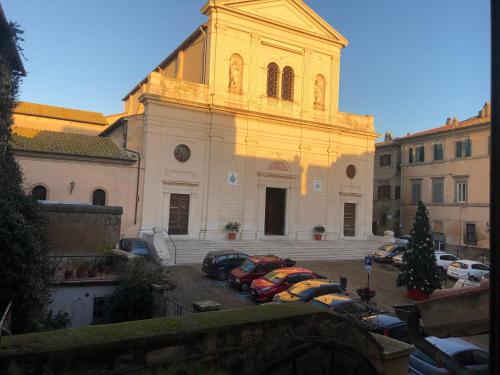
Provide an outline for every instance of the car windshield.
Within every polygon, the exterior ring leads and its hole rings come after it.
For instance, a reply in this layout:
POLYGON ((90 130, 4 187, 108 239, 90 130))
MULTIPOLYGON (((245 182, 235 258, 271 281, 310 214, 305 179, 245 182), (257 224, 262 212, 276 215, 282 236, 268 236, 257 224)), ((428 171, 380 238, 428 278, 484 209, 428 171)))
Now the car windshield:
POLYGON ((254 270, 255 268, 255 262, 254 264, 251 260, 247 259, 242 265, 240 268, 244 271, 246 272, 250 272, 254 270))
POLYGON ((277 271, 273 271, 275 272, 271 272, 264 276, 264 279, 276 285, 281 283, 283 279, 287 276, 285 273, 277 271))
POLYGON ((307 298, 311 296, 314 292, 316 288, 311 286, 310 284, 298 284, 289 289, 288 292, 291 294, 301 298, 307 298))

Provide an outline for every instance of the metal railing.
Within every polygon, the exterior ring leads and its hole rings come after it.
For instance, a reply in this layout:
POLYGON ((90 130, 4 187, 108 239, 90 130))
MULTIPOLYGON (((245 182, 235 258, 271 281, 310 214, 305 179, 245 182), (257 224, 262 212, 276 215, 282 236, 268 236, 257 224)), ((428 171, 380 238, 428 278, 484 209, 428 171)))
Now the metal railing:
POLYGON ((167 229, 166 231, 169 239, 172 244, 174 248, 174 261, 173 263, 175 266, 176 262, 177 248, 170 234, 167 229))
POLYGON ((111 281, 118 280, 125 266, 125 261, 121 257, 115 256, 50 256, 49 259, 51 265, 53 282, 72 282, 77 281, 81 282, 102 281, 111 281))
POLYGON ((167 317, 172 316, 182 316, 194 313, 194 310, 174 300, 167 297, 164 297, 163 302, 163 316, 167 317))
POLYGON ((10 301, 7 306, 4 312, 0 321, 0 336, 11 335, 12 311, 12 301, 10 301))

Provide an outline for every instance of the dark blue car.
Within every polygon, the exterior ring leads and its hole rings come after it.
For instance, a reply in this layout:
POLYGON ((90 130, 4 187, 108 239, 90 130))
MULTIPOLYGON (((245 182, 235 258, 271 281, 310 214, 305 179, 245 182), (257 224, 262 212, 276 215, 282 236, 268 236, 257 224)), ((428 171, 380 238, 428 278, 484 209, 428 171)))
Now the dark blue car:
POLYGON ((248 255, 238 251, 232 250, 222 250, 208 253, 205 258, 202 265, 202 272, 211 277, 215 277, 219 280, 226 280, 229 272, 233 269, 242 265, 244 261, 248 258, 248 255))

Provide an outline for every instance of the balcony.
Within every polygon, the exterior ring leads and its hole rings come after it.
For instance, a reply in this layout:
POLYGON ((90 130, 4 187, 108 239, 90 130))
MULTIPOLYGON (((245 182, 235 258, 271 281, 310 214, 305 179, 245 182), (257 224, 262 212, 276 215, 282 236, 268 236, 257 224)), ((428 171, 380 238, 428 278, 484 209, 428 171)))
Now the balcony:
POLYGON ((123 270, 126 264, 125 260, 116 256, 49 256, 52 273, 51 283, 57 284, 64 283, 99 282, 97 283, 108 282, 114 282, 118 281, 123 270))

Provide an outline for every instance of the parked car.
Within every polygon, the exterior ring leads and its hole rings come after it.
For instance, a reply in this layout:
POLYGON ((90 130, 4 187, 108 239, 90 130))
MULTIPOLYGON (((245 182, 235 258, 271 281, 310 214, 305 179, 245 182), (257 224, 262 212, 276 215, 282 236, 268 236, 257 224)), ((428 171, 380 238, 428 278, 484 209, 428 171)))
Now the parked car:
POLYGON ((215 277, 221 281, 226 279, 229 272, 233 269, 240 266, 247 258, 248 260, 248 255, 238 251, 232 250, 222 250, 208 253, 205 258, 202 265, 202 272, 211 277, 215 277))
POLYGON ((306 280, 313 279, 319 279, 323 277, 305 268, 297 267, 290 267, 288 268, 281 268, 267 274, 264 277, 256 279, 251 283, 250 292, 250 297, 260 302, 267 302, 272 300, 275 294, 279 293, 286 290, 296 283, 306 280))
POLYGON ((144 239, 140 238, 125 238, 120 240, 118 245, 119 249, 130 254, 143 257, 152 257, 152 252, 148 244, 144 239))
POLYGON ((321 296, 315 298, 309 302, 313 305, 344 315, 356 317, 373 313, 380 312, 378 308, 361 301, 359 298, 355 298, 346 295, 333 293, 321 296))
POLYGON ((476 261, 468 260, 459 260, 461 261, 452 262, 449 266, 447 272, 448 277, 456 279, 462 278, 466 278, 477 281, 481 279, 484 275, 489 274, 490 270, 488 266, 476 261))
POLYGON ((377 313, 363 317, 360 321, 362 324, 366 326, 369 331, 387 336, 403 342, 410 343, 407 328, 407 323, 398 318, 396 315, 388 312, 380 312, 382 313, 377 313))
MULTIPOLYGON (((489 354, 477 346, 465 340, 457 338, 448 338, 442 339, 431 336, 425 339, 445 353, 456 360, 466 368, 472 374, 489 374, 488 366, 489 354)), ((409 361, 409 374, 414 375, 431 375, 450 374, 450 372, 440 364, 417 348, 414 352, 410 354, 409 361)))
POLYGON ((300 282, 296 284, 287 290, 277 294, 273 297, 273 302, 285 303, 290 302, 308 302, 312 299, 327 294, 335 293, 342 294, 346 293, 345 289, 338 283, 321 279, 313 279, 300 282))
MULTIPOLYGON (((451 263, 456 261, 460 259, 459 258, 451 254, 440 251, 435 251, 436 261, 437 266, 444 272, 446 272, 448 268, 451 263)), ((398 254, 392 258, 393 265, 400 268, 403 263, 403 257, 404 253, 400 253, 398 254)))
POLYGON ((377 250, 373 253, 372 257, 374 261, 392 263, 392 258, 398 254, 403 252, 407 249, 406 245, 396 243, 394 244, 387 244, 383 245, 377 250))
POLYGON ((282 259, 273 255, 264 255, 262 256, 254 256, 248 257, 242 265, 234 269, 228 273, 228 281, 231 286, 242 291, 248 291, 249 288, 253 280, 260 278, 273 271, 279 268, 290 267, 294 266, 295 262, 289 259, 282 259))

